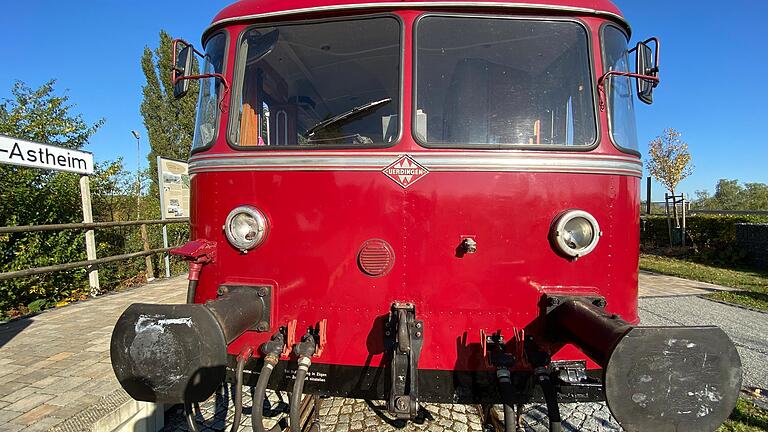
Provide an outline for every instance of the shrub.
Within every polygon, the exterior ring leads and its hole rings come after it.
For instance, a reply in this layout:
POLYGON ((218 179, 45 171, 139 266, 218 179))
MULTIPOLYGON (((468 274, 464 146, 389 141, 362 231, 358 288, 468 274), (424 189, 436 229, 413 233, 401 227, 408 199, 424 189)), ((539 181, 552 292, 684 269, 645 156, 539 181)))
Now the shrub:
MULTIPOLYGON (((746 264, 746 253, 736 244, 736 223, 761 223, 768 222, 768 217, 749 215, 696 215, 686 218, 686 239, 689 246, 689 256, 697 261, 710 264, 729 266, 740 266, 746 264)), ((666 216, 644 216, 641 225, 641 246, 645 251, 669 247, 668 230, 666 216)))

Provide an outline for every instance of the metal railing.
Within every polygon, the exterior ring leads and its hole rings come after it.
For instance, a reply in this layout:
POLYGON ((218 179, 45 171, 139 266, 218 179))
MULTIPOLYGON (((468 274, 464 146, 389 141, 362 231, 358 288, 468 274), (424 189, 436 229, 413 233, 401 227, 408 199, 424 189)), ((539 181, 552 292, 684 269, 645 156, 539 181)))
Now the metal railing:
POLYGON ((95 272, 99 266, 110 263, 128 260, 141 257, 145 257, 146 274, 148 279, 154 278, 154 272, 150 255, 169 252, 173 247, 150 249, 147 231, 147 225, 185 224, 189 222, 189 218, 179 218, 177 219, 128 221, 113 222, 72 223, 62 224, 16 226, 0 227, 0 234, 71 230, 78 230, 89 231, 99 229, 136 226, 140 227, 143 246, 143 251, 82 261, 66 263, 15 271, 0 273, 0 281, 81 268, 88 268, 89 272, 95 272))

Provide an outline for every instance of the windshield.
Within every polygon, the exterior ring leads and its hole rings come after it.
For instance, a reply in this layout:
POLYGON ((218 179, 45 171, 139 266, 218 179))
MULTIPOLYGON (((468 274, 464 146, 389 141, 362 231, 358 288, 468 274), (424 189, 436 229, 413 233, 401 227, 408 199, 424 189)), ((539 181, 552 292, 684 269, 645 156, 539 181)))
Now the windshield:
MULTIPOLYGON (((638 152, 638 146, 637 131, 634 108, 633 88, 631 78, 612 75, 606 82, 609 116, 609 123, 611 135, 614 142, 620 148, 634 152, 638 152)), ((604 57, 605 72, 613 70, 624 72, 630 72, 627 45, 628 41, 625 33, 613 25, 607 25, 603 31, 604 57)))
MULTIPOLYGON (((217 121, 219 112, 220 90, 220 82, 215 78, 205 78, 200 80, 200 91, 199 95, 195 131, 192 148, 196 149, 206 147, 212 144, 216 137, 217 121)), ((218 33, 209 39, 205 46, 206 55, 203 61, 203 74, 218 73, 223 73, 226 42, 226 36, 222 33, 218 33)))
POLYGON ((415 138, 428 147, 469 147, 500 148, 516 146, 592 146, 596 140, 595 106, 586 29, 578 23, 569 21, 508 19, 479 17, 427 16, 418 21, 416 32, 416 98, 417 108, 414 121, 415 138))
POLYGON ((400 28, 399 22, 393 16, 350 20, 253 28, 244 33, 239 54, 240 74, 239 106, 233 107, 239 114, 233 121, 231 141, 241 147, 284 146, 321 147, 372 146, 393 143, 399 136, 400 28))

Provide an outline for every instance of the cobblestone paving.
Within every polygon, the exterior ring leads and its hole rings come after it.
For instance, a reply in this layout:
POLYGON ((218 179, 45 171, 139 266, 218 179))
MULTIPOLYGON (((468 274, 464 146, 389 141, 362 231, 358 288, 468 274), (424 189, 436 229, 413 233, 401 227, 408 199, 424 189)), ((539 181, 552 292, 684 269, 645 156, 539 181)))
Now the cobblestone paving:
MULTIPOLYGON (((410 422, 394 420, 386 414, 382 401, 371 402, 362 400, 338 398, 320 399, 318 426, 322 432, 400 431, 451 432, 486 432, 492 429, 484 429, 478 407, 469 405, 424 404, 423 418, 410 422)), ((585 431, 612 432, 623 430, 613 420, 607 407, 601 403, 586 404, 561 404, 562 428, 567 432, 585 431)), ((230 430, 234 414, 231 409, 230 391, 223 391, 200 406, 200 411, 196 416, 201 432, 217 432, 230 430)), ((540 405, 527 405, 522 416, 523 430, 527 432, 549 432, 545 406, 540 405)), ((265 426, 267 430, 288 414, 287 396, 271 393, 265 412, 265 426)), ((182 409, 177 407, 166 414, 166 425, 162 432, 188 431, 182 409)), ((251 395, 247 393, 244 397, 244 412, 240 431, 251 431, 251 395)), ((503 419, 501 407, 497 405, 497 417, 503 419)))

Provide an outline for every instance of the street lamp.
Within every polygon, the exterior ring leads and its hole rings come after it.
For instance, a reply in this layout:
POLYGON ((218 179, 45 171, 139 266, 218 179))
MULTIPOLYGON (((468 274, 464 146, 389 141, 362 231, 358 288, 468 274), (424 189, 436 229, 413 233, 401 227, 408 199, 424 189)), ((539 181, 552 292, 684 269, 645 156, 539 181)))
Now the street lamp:
POLYGON ((140 174, 140 136, 139 132, 135 130, 131 130, 131 132, 137 141, 137 168, 136 172, 137 184, 137 220, 140 220, 140 195, 141 191, 140 174))

